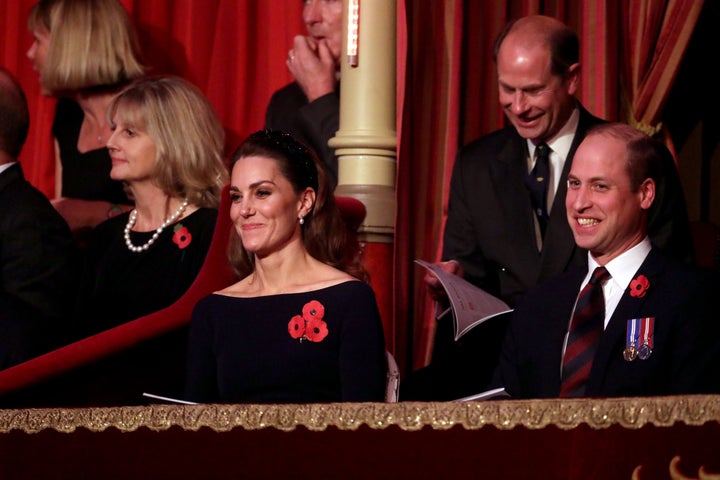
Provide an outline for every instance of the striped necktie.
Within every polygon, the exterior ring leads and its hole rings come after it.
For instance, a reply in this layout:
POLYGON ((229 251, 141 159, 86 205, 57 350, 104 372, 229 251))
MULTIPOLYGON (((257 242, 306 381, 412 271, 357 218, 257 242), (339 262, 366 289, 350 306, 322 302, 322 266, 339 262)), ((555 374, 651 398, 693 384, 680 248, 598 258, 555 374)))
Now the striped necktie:
POLYGON ((602 284, 611 277, 605 267, 596 267, 588 283, 579 294, 571 322, 565 351, 563 356, 562 367, 562 380, 560 392, 560 397, 577 397, 584 396, 585 390, 585 384, 589 376, 596 351, 604 329, 605 305, 602 284))

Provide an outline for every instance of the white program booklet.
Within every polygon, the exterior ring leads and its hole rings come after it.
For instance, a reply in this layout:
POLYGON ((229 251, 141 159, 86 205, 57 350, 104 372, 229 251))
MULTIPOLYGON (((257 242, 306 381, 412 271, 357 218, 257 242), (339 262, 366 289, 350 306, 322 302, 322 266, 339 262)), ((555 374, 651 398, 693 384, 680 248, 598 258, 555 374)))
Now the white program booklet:
POLYGON ((181 404, 188 405, 196 405, 199 403, 184 400, 167 397, 157 395, 145 392, 143 395, 145 397, 157 400, 164 402, 181 404))
MULTIPOLYGON (((415 262, 424 267, 436 275, 444 289, 449 300, 454 322, 456 341, 475 326, 498 315, 513 311, 510 307, 503 301, 458 276, 447 272, 437 265, 416 258, 415 262)), ((445 315, 444 311, 440 316, 445 315)))
POLYGON ((492 389, 480 393, 457 399, 454 401, 478 401, 496 399, 510 398, 510 396, 503 387, 492 389))

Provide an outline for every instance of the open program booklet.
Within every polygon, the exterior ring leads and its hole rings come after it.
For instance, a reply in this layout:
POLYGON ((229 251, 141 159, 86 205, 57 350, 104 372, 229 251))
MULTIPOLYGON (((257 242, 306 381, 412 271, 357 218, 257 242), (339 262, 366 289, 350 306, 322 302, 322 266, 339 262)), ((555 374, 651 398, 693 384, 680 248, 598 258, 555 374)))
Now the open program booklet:
MULTIPOLYGON (((450 303, 450 310, 453 316, 454 326, 454 337, 456 341, 474 327, 489 319, 512 310, 505 302, 479 288, 460 277, 445 271, 437 265, 416 258, 415 262, 424 267, 435 274, 444 288, 450 303)), ((437 315, 438 318, 447 314, 447 310, 437 315)))

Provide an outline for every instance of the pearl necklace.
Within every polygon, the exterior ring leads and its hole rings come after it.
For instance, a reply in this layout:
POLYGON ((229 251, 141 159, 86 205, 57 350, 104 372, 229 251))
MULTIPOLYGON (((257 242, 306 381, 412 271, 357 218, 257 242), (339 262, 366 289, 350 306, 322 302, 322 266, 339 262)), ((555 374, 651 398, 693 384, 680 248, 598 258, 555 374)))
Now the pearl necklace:
POLYGON ((124 231, 124 237, 127 248, 131 251, 138 253, 146 250, 154 243, 165 228, 172 223, 181 215, 188 205, 189 201, 186 197, 183 202, 175 213, 174 213, 164 221, 162 225, 158 228, 148 242, 140 246, 135 246, 130 239, 130 232, 136 221, 138 213, 135 208, 130 215, 124 231))

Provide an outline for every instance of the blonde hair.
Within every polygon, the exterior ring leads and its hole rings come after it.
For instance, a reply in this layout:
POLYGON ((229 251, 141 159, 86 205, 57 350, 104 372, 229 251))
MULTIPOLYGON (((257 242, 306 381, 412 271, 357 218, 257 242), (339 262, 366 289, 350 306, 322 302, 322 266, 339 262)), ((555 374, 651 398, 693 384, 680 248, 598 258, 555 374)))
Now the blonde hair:
POLYGON ((118 0, 40 0, 31 10, 28 21, 30 31, 46 31, 51 35, 47 55, 40 76, 41 85, 53 95, 96 87, 117 86, 144 75, 145 69, 140 60, 141 55, 137 36, 129 15, 118 0))
POLYGON ((225 134, 223 127, 212 106, 198 88, 186 80, 175 76, 154 76, 137 80, 119 93, 108 108, 108 119, 112 126, 119 122, 147 132, 155 144, 157 155, 153 170, 154 181, 167 195, 187 197, 192 204, 203 207, 218 208, 221 189, 228 181, 228 172, 223 155, 225 134))

